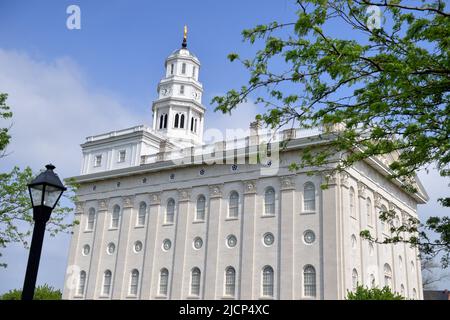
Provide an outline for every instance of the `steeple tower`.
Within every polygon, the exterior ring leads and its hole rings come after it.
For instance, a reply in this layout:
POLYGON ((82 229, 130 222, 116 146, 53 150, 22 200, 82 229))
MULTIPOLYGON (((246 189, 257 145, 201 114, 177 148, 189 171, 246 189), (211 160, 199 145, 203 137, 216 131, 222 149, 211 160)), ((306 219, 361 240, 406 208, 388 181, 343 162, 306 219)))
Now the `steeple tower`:
POLYGON ((182 47, 169 55, 165 62, 165 77, 159 82, 158 89, 158 99, 153 102, 152 110, 153 112, 153 129, 167 137, 170 141, 183 147, 198 145, 202 144, 204 114, 205 109, 201 102, 203 90, 202 85, 198 80, 200 65, 199 59, 187 49, 187 26, 185 26, 183 38, 182 47))

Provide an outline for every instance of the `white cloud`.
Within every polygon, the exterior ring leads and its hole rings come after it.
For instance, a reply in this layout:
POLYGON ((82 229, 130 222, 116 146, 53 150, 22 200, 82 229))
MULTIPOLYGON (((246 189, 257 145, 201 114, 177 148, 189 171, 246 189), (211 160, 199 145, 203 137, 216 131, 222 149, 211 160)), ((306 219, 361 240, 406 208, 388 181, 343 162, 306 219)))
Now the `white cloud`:
POLYGON ((131 110, 120 103, 118 97, 112 94, 90 86, 87 78, 76 63, 68 57, 49 62, 35 59, 24 53, 15 51, 0 50, 0 90, 9 94, 7 102, 11 107, 13 112, 13 126, 11 130, 12 140, 8 148, 10 155, 1 161, 8 166, 17 165, 24 166, 29 165, 35 170, 41 169, 43 165, 51 161, 57 166, 57 172, 64 177, 79 174, 81 156, 81 150, 79 146, 87 136, 119 129, 140 124, 141 120, 137 112, 131 110))
MULTIPOLYGON (((79 145, 88 136, 141 124, 143 117, 121 104, 119 97, 91 85, 79 66, 69 58, 62 58, 51 62, 35 59, 25 53, 0 49, 0 92, 9 94, 7 104, 12 108, 13 116, 11 133, 12 139, 7 151, 11 154, 0 160, 2 173, 15 165, 22 167, 31 166, 34 171, 40 170, 48 162, 54 163, 60 176, 65 177, 79 174, 81 159, 81 149, 79 145)), ((70 235, 64 234, 54 238, 46 237, 42 256, 38 284, 47 283, 62 289, 66 265, 70 235)), ((2 251, 1 260, 10 266, 6 269, 0 269, 0 293, 15 288, 21 287, 29 252, 19 245, 12 245, 2 251)), ((4 127, 6 123, 2 122, 0 127, 4 127)))

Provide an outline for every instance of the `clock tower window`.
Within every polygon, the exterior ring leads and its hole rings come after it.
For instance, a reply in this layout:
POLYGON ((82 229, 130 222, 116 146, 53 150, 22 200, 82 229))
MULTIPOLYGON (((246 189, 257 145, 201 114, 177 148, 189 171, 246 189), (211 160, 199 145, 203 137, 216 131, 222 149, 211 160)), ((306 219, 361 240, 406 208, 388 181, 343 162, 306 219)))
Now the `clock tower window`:
POLYGON ((175 115, 174 126, 176 128, 178 128, 179 122, 179 114, 177 114, 175 115))

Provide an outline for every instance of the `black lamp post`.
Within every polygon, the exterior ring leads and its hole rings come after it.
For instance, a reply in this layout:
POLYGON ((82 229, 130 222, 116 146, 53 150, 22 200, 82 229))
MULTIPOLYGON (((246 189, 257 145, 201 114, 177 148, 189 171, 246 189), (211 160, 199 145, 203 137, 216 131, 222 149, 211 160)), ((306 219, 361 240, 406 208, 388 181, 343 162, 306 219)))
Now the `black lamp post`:
POLYGON ((52 170, 56 168, 51 163, 45 166, 47 170, 39 174, 28 186, 33 208, 33 218, 35 222, 30 250, 23 289, 22 294, 22 300, 32 300, 34 295, 35 288, 39 264, 46 223, 49 219, 52 212, 66 188, 62 183, 57 175, 52 170))

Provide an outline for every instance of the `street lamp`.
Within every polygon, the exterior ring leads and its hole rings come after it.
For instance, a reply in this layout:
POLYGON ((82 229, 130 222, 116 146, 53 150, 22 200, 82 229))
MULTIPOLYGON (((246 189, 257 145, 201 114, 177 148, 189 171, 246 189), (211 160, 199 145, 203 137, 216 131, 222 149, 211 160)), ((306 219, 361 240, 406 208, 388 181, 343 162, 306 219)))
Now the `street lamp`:
POLYGON ((35 288, 39 264, 46 223, 49 219, 52 212, 66 188, 62 183, 57 175, 52 170, 56 168, 51 163, 45 166, 47 170, 39 174, 28 186, 33 209, 33 218, 35 222, 30 250, 23 289, 22 294, 22 300, 32 300, 34 295, 35 288))

